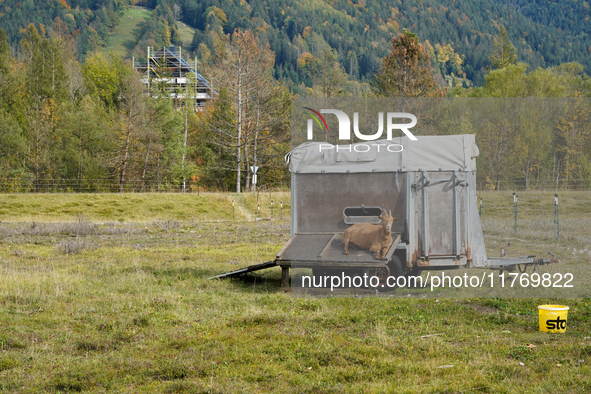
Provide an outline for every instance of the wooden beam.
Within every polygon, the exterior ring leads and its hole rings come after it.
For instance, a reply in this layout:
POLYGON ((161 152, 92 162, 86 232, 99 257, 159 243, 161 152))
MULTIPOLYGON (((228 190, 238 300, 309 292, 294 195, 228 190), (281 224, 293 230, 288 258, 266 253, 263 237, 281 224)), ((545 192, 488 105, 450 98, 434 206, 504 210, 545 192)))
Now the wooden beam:
POLYGON ((288 289, 290 285, 290 270, 289 266, 281 266, 282 270, 282 280, 281 285, 283 289, 288 289))

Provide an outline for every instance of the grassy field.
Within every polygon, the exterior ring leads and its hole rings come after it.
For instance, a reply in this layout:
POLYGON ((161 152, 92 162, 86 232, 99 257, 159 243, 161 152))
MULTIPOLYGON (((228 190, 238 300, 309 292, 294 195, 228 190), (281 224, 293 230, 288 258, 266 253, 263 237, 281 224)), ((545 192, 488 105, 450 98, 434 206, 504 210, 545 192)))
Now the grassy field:
MULTIPOLYGON (((591 303, 589 299, 471 299, 337 298, 310 299, 294 298, 280 290, 280 270, 275 268, 241 280, 207 280, 211 275, 272 259, 289 237, 289 194, 259 194, 261 220, 257 220, 257 196, 213 193, 200 195, 162 194, 86 194, 0 195, 0 392, 261 393, 359 393, 513 393, 582 393, 591 391, 591 303), (570 306, 567 334, 538 333, 537 305, 556 302, 570 306), (279 220, 278 201, 284 201, 283 220, 279 220)), ((526 251, 555 251, 564 262, 591 263, 591 193, 561 193, 561 240, 556 242, 553 221, 553 193, 521 193, 517 236, 513 235, 513 201, 510 193, 483 193, 483 226, 489 255, 511 241, 510 255, 518 256, 526 251)))
MULTIPOLYGON (((135 46, 140 38, 140 34, 143 27, 143 23, 150 17, 151 10, 147 8, 138 6, 131 6, 125 13, 121 19, 119 24, 109 38, 109 42, 104 51, 108 52, 112 50, 118 53, 125 58, 135 46)), ((177 22, 177 26, 179 34, 183 43, 182 47, 189 47, 193 39, 195 29, 182 22, 177 22)))
POLYGON ((191 45, 196 28, 195 30, 194 28, 189 26, 182 22, 177 22, 177 28, 181 39, 183 43, 182 46, 184 48, 189 48, 191 45))
POLYGON ((131 6, 125 13, 121 19, 119 24, 109 38, 109 42, 104 52, 108 52, 112 50, 118 53, 123 57, 126 57, 129 52, 134 48, 140 38, 139 36, 142 28, 143 22, 149 18, 151 11, 147 8, 136 6, 131 6))
POLYGON ((283 202, 283 218, 289 218, 290 202, 289 193, 281 192, 256 194, 249 193, 242 194, 224 193, 178 194, 161 193, 157 194, 10 194, 0 195, 0 221, 19 222, 68 222, 82 219, 97 222, 143 223, 155 220, 179 220, 193 222, 203 222, 235 220, 253 220, 257 218, 276 219, 281 218, 281 202, 283 202))

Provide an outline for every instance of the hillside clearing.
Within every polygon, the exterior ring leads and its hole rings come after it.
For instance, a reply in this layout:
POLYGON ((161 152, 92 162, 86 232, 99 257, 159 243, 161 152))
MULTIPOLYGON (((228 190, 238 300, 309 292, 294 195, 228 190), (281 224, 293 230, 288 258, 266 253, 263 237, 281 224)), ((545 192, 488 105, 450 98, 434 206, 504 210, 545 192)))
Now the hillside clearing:
POLYGON ((124 14, 114 32, 110 35, 108 44, 104 50, 105 52, 114 51, 124 58, 127 57, 128 53, 134 48, 137 43, 143 24, 150 16, 151 11, 147 8, 136 6, 131 6, 124 14))
MULTIPOLYGON (((142 28, 145 21, 150 18, 151 10, 147 8, 138 6, 131 6, 125 13, 112 34, 110 35, 108 45, 105 47, 104 52, 114 51, 124 58, 126 58, 136 45, 139 39, 142 28)), ((182 41, 182 47, 190 47, 196 30, 183 22, 177 22, 177 28, 182 41)))

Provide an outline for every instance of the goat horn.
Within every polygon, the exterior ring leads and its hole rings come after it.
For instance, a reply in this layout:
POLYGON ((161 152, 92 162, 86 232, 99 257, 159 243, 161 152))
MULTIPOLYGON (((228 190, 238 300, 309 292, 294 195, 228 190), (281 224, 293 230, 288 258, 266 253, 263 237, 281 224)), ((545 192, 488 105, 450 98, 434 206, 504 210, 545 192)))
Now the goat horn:
POLYGON ((391 215, 391 210, 388 210, 388 215, 392 216, 391 215))

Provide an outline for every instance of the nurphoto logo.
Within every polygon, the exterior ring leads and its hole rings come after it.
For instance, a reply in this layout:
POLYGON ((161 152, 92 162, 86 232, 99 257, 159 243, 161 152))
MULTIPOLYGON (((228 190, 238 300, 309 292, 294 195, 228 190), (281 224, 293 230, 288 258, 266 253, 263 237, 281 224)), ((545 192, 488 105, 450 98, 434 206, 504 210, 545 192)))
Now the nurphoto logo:
MULTIPOLYGON (((303 107, 309 111, 313 119, 308 119, 307 124, 307 140, 313 140, 313 134, 314 120, 322 130, 324 128, 327 134, 329 130, 326 120, 321 114, 333 114, 337 116, 339 127, 338 134, 340 140, 351 141, 351 122, 349 117, 345 112, 334 109, 321 109, 320 112, 308 107, 303 107)), ((408 130, 417 124, 417 117, 411 113, 393 112, 386 113, 386 140, 392 140, 393 130, 401 130, 412 142, 418 139, 408 130), (411 119, 410 123, 394 123, 394 119, 411 119)), ((363 134, 359 129, 359 116, 358 112, 353 112, 353 132, 358 139, 365 141, 373 141, 381 138, 384 130, 384 112, 378 112, 378 130, 373 134, 363 134)), ((387 151, 392 152, 401 152, 404 146, 397 144, 373 144, 369 145, 365 144, 357 144, 352 146, 336 146, 336 151, 345 150, 359 152, 368 152, 372 146, 376 146, 379 153, 381 147, 385 146, 387 151)), ((318 147, 320 151, 334 149, 335 146, 328 144, 322 144, 318 147)))
MULTIPOLYGON (((339 140, 351 140, 351 124, 349 116, 342 111, 333 109, 321 109, 320 112, 308 107, 303 107, 311 112, 312 119, 308 119, 307 128, 307 134, 308 140, 313 140, 313 118, 322 130, 322 124, 328 132, 328 128, 325 118, 320 114, 332 114, 336 115, 339 123, 339 140)), ((413 114, 407 113, 387 112, 386 140, 392 140, 392 130, 401 130, 411 140, 415 141, 418 139, 408 130, 417 124, 417 119, 413 114), (410 123, 393 123, 393 119, 403 119, 403 118, 412 120, 410 123)), ((353 112, 353 129, 356 137, 365 141, 371 141, 379 139, 382 136, 384 127, 384 112, 378 113, 378 119, 379 125, 376 133, 369 135, 362 134, 359 129, 359 116, 357 112, 353 112)))

